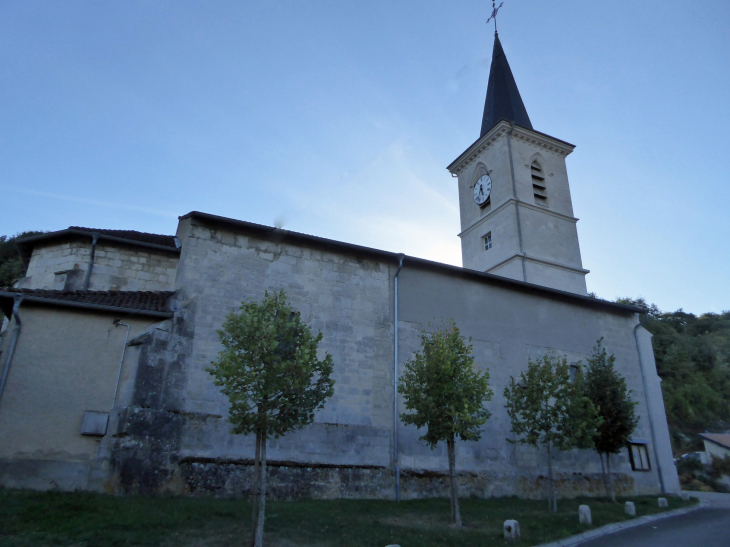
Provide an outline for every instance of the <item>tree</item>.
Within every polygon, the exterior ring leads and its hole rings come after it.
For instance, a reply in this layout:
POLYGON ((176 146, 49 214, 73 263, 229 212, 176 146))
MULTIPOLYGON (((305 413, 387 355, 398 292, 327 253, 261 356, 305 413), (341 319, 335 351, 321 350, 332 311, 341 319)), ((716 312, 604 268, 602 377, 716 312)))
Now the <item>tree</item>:
POLYGON ((588 365, 584 381, 585 394, 592 402, 603 422, 598 426, 595 441, 595 449, 598 453, 601 460, 604 482, 608 495, 612 501, 616 502, 613 486, 610 463, 610 455, 619 453, 627 444, 638 423, 638 418, 635 414, 635 403, 630 399, 625 380, 614 368, 615 355, 607 355, 606 349, 602 345, 602 337, 594 348, 592 357, 587 361, 588 365), (606 454, 606 467, 604 468, 603 454, 606 454))
POLYGON ((474 441, 481 438, 480 428, 490 416, 490 412, 483 407, 483 403, 490 400, 493 393, 488 384, 489 376, 488 372, 473 371, 474 359, 471 354, 472 346, 467 344, 452 320, 434 332, 425 332, 421 334, 422 349, 407 362, 398 390, 404 397, 406 410, 416 411, 412 414, 401 414, 400 419, 406 424, 413 424, 418 428, 427 427, 427 431, 420 439, 426 441, 432 450, 441 441, 446 441, 449 465, 451 508, 451 523, 460 526, 461 522, 455 473, 455 441, 457 437, 465 441, 474 441))
POLYGON ((17 234, 9 238, 6 235, 0 236, 0 287, 11 287, 17 280, 25 275, 25 266, 19 254, 17 244, 18 239, 25 237, 42 234, 44 232, 36 231, 25 231, 17 234))
POLYGON ((554 355, 546 355, 536 360, 528 360, 528 369, 520 374, 519 383, 513 377, 504 392, 507 412, 511 420, 512 433, 522 437, 515 440, 507 439, 512 444, 525 444, 537 447, 543 445, 547 451, 549 486, 549 507, 557 513, 557 502, 552 463, 552 449, 567 450, 574 448, 594 448, 593 440, 600 422, 596 409, 583 392, 582 375, 578 370, 572 383, 570 377, 570 368, 565 357, 559 358, 554 355))
POLYGON ((322 360, 317 358, 317 349, 323 334, 312 335, 308 326, 302 322, 300 314, 287 304, 284 291, 270 295, 266 291, 262 303, 242 301, 239 313, 230 313, 218 333, 224 348, 207 371, 215 377, 214 382, 230 400, 229 420, 233 425, 233 434, 256 434, 255 467, 255 480, 258 499, 254 498, 252 518, 255 524, 252 542, 257 547, 262 547, 265 515, 265 500, 267 485, 266 450, 267 439, 272 436, 276 438, 312 422, 317 409, 323 408, 325 400, 334 394, 334 382, 330 377, 333 368, 332 357, 327 353, 322 360))

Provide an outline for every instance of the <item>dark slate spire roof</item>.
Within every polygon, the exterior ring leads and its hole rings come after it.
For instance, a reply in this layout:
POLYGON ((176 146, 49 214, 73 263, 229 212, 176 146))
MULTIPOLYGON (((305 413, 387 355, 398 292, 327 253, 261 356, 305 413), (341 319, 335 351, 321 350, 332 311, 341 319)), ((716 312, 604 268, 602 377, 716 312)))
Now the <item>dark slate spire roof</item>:
POLYGON ((496 32, 495 39, 482 124, 480 138, 484 135, 502 119, 512 122, 524 128, 533 129, 528 115, 520 95, 509 65, 496 32))

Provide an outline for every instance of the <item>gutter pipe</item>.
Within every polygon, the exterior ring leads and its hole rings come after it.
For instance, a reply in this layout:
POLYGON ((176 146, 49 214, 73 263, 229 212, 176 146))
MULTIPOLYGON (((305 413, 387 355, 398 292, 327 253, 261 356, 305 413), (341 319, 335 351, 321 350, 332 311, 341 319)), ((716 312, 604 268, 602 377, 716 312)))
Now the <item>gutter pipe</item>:
POLYGON ((645 398, 647 405, 647 412, 649 420, 654 455, 657 467, 659 481, 662 494, 666 493, 664 480, 660 460, 658 454, 655 427, 653 419, 645 370, 638 338, 638 328, 642 326, 650 317, 648 313, 646 313, 645 318, 638 323, 634 328, 634 336, 636 344, 639 361, 641 369, 645 398))
POLYGON ((520 252, 522 256, 522 261, 523 281, 527 282, 526 271, 524 246, 523 245, 523 239, 521 227, 519 205, 516 189, 516 184, 513 163, 513 157, 511 143, 511 139, 515 124, 514 122, 510 122, 511 126, 507 135, 509 155, 511 176, 513 191, 513 196, 515 200, 516 216, 519 240, 520 248, 520 252))
POLYGON ((394 374, 394 415, 393 446, 393 457, 395 473, 395 479, 396 501, 400 501, 400 469, 398 461, 398 360, 398 277, 401 271, 405 254, 398 254, 399 260, 399 264, 394 277, 394 374))
POLYGON ((89 283, 92 270, 94 262, 95 252, 96 247, 99 237, 99 233, 92 233, 92 244, 90 257, 90 261, 88 265, 87 270, 85 277, 83 286, 83 290, 88 290, 89 283))
POLYGON ((12 315, 15 319, 16 324, 12 334, 8 350, 8 354, 3 368, 2 377, 0 377, 0 399, 1 401, 6 382, 19 335, 21 330, 22 322, 18 312, 23 299, 23 295, 16 295, 14 298, 14 303, 12 311, 12 315))
POLYGON ((122 354, 120 359, 118 375, 116 381, 113 400, 111 408, 112 409, 115 407, 117 394, 121 375, 123 363, 126 351, 129 335, 130 329, 130 325, 119 322, 119 320, 115 320, 114 323, 115 327, 122 326, 127 328, 122 354))

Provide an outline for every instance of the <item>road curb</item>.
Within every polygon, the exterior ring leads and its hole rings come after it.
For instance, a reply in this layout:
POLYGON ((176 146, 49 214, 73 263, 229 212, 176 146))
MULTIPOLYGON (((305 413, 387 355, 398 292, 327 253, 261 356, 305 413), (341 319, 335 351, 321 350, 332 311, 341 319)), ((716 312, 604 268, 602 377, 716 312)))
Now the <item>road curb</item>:
POLYGON ((585 542, 620 531, 663 519, 681 515, 701 509, 706 505, 701 502, 693 506, 641 517, 622 522, 605 525, 574 536, 535 546, 536 547, 573 547, 585 542))

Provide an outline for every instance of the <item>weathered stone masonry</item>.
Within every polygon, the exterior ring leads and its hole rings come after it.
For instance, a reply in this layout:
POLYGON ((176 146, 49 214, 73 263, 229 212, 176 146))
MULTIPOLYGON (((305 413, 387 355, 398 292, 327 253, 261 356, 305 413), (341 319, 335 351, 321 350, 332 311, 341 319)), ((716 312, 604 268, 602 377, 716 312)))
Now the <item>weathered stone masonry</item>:
MULTIPOLYGON (((243 299, 260 299, 265 291, 283 290, 314 331, 323 331, 322 350, 334 355, 335 393, 310 427, 270 441, 269 456, 272 466, 272 496, 283 498, 312 497, 393 498, 393 276, 397 261, 395 255, 310 238, 194 213, 182 219, 178 233, 183 246, 176 281, 177 312, 168 332, 158 330, 133 341, 142 346, 133 394, 127 405, 116 410, 111 432, 103 441, 98 460, 98 487, 117 492, 165 492, 238 496, 250 492, 253 438, 231 435, 227 417, 227 402, 205 370, 220 349, 216 330, 243 299)), ((489 370, 495 395, 488 407, 494 416, 487 422, 481 442, 458 444, 457 456, 462 494, 482 496, 516 495, 542 497, 546 462, 542 453, 506 442, 510 429, 501 394, 507 381, 526 366, 527 359, 551 350, 568 356, 573 363, 586 357, 600 335, 616 357, 643 415, 637 436, 650 438, 641 374, 633 335, 634 315, 617 307, 601 309, 581 298, 560 293, 408 258, 400 277, 399 363, 405 363, 418 348, 420 332, 431 323, 454 317, 465 335, 472 336, 477 366, 489 370)), ((444 448, 428 449, 415 428, 399 426, 402 497, 439 496, 446 493, 444 448)), ((600 462, 592 451, 571 451, 555 458, 562 494, 601 493, 600 462)), ((648 473, 632 472, 625 453, 614 459, 619 492, 656 492, 658 488, 656 468, 648 473)))
MULTIPOLYGON (((179 257, 175 248, 168 251, 159 249, 141 248, 132 244, 124 245, 100 240, 96 247, 92 271, 88 290, 115 290, 160 291, 173 289, 179 257)), ((76 290, 81 289, 91 257, 92 242, 87 238, 74 238, 35 246, 27 268, 26 277, 17 285, 22 288, 66 290, 76 290)))

